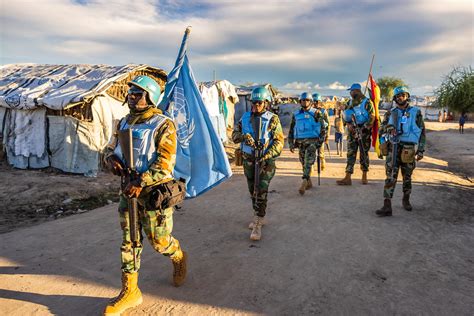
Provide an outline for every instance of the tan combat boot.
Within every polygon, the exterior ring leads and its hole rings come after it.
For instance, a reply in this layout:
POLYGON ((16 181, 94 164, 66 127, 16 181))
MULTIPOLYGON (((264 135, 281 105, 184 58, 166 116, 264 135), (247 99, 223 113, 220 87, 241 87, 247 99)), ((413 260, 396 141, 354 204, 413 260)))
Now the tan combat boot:
POLYGON ((307 178, 307 181, 306 190, 310 189, 314 186, 313 185, 310 177, 308 180, 307 178))
MULTIPOLYGON (((249 223, 248 229, 253 229, 257 220, 258 220, 258 216, 256 215, 254 215, 253 221, 249 223)), ((265 218, 264 216, 260 222, 262 226, 265 226, 267 223, 266 216, 265 218)))
POLYGON ((104 316, 112 316, 119 315, 126 310, 130 308, 136 307, 142 303, 142 294, 137 285, 138 281, 138 272, 132 273, 126 273, 122 272, 122 289, 120 293, 116 298, 112 299, 106 307, 104 311, 104 316))
POLYGON ((325 169, 325 159, 321 159, 321 171, 324 171, 325 169))
POLYGON ((303 179, 302 183, 298 191, 299 191, 300 195, 304 195, 307 185, 307 181, 308 183, 307 179, 303 179))
POLYGON ((340 180, 338 180, 335 182, 339 185, 351 185, 352 183, 351 178, 351 174, 347 172, 346 173, 346 174, 344 178, 340 180))
POLYGON ((362 176, 362 184, 364 185, 368 184, 367 173, 367 171, 363 171, 362 176))
POLYGON ((184 282, 186 277, 187 271, 187 253, 181 250, 177 251, 181 253, 176 254, 171 258, 173 265, 174 270, 173 271, 173 282, 174 286, 178 287, 182 285, 184 282))
POLYGON ((258 217, 255 223, 250 236, 250 239, 254 241, 259 241, 261 238, 261 232, 263 217, 258 217))

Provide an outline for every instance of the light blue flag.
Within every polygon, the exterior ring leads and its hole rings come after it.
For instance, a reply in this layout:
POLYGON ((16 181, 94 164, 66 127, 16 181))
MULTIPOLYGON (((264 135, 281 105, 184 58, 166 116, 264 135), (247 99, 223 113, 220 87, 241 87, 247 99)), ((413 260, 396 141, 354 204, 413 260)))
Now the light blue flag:
POLYGON ((190 31, 189 27, 185 33, 175 65, 174 69, 169 73, 163 99, 158 107, 174 120, 177 131, 177 155, 174 175, 177 179, 182 178, 186 179, 187 198, 195 197, 209 190, 230 177, 232 173, 224 147, 213 126, 196 84, 193 73, 186 54, 187 40, 190 31))

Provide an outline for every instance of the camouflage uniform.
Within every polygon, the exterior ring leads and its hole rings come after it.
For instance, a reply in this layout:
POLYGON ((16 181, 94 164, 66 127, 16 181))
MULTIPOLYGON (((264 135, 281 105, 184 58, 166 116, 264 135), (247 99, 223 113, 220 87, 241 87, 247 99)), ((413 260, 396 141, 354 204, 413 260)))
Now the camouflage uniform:
MULTIPOLYGON (((401 154, 404 142, 400 142, 398 146, 396 164, 394 170, 394 182, 391 181, 392 169, 392 154, 393 150, 392 144, 388 143, 388 154, 386 158, 385 168, 386 170, 386 177, 383 195, 385 199, 391 199, 393 196, 397 180, 399 169, 401 169, 403 180, 402 190, 405 195, 410 195, 412 187, 411 178, 413 172, 416 166, 416 161, 409 163, 403 163, 401 160, 401 154)), ((423 117, 420 110, 418 110, 416 118, 416 123, 419 128, 420 126, 421 132, 417 152, 423 153, 425 148, 426 140, 425 127, 423 117)), ((393 129, 393 126, 387 124, 391 113, 388 110, 385 115, 379 131, 382 134, 389 132, 393 129)))
POLYGON ((315 121, 320 123, 321 129, 320 135, 319 139, 314 138, 300 139, 294 139, 294 130, 296 122, 294 115, 292 117, 288 137, 288 141, 290 148, 297 147, 299 151, 299 160, 302 166, 303 172, 302 179, 310 179, 312 167, 316 160, 318 147, 321 155, 322 144, 323 144, 322 140, 324 140, 326 136, 326 128, 324 118, 320 111, 316 111, 314 117, 315 121))
MULTIPOLYGON (((145 185, 138 199, 138 213, 139 217, 138 224, 140 241, 139 246, 136 250, 137 263, 134 267, 130 230, 129 213, 127 199, 121 192, 118 210, 122 232, 121 258, 122 264, 121 268, 123 272, 128 273, 138 272, 140 265, 140 257, 143 247, 142 242, 144 233, 154 249, 158 252, 164 255, 172 258, 176 253, 181 252, 179 241, 171 236, 173 225, 173 208, 169 208, 162 210, 158 210, 151 206, 150 201, 150 189, 154 186, 170 181, 176 160, 176 132, 174 124, 171 120, 166 120, 156 133, 155 140, 157 156, 156 160, 152 163, 148 170, 142 174, 142 186, 145 185)), ((125 119, 130 123, 134 121, 138 123, 144 122, 161 111, 153 108, 147 111, 148 115, 144 114, 140 116, 128 115, 125 119)), ((112 155, 114 150, 117 145, 117 133, 115 133, 110 144, 106 148, 106 156, 112 155)))
MULTIPOLYGON (((363 149, 366 154, 367 159, 364 161, 360 161, 361 169, 363 171, 369 171, 369 158, 368 153, 370 149, 371 145, 371 141, 372 127, 375 119, 375 115, 374 106, 371 100, 369 98, 365 106, 369 114, 369 120, 361 127, 362 141, 363 145, 363 149)), ((349 132, 347 136, 347 164, 345 169, 346 173, 353 174, 354 170, 354 166, 356 161, 356 157, 359 146, 357 139, 353 133, 349 132)), ((353 99, 351 103, 345 105, 345 109, 349 109, 359 104, 363 101, 365 97, 361 97, 363 98, 353 99)), ((344 121, 346 125, 351 124, 344 121)))
MULTIPOLYGON (((264 217, 266 213, 267 199, 269 184, 276 171, 275 158, 279 156, 283 148, 284 141, 284 137, 280 121, 277 115, 274 115, 269 124, 269 129, 271 137, 273 141, 272 145, 268 148, 261 164, 260 177, 260 181, 258 185, 258 195, 254 198, 254 166, 255 162, 253 156, 242 151, 244 173, 247 180, 248 189, 252 198, 252 203, 255 214, 260 217, 264 217)), ((244 136, 242 132, 242 121, 239 121, 232 134, 232 139, 234 143, 240 143, 244 141, 244 136)))

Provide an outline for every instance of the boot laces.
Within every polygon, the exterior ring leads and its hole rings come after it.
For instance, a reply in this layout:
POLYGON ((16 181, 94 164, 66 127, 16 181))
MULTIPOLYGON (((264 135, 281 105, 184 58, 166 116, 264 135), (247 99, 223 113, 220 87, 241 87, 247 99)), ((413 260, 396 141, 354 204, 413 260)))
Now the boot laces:
POLYGON ((111 301, 111 304, 114 306, 119 303, 124 299, 126 291, 127 293, 129 289, 129 283, 126 277, 124 276, 122 276, 122 281, 123 287, 121 291, 118 296, 111 301))

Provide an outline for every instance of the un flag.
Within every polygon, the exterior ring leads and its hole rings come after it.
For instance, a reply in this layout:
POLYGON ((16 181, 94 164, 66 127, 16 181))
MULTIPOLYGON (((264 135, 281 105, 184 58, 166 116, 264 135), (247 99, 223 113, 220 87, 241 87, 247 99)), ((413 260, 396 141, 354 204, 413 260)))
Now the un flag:
POLYGON ((187 198, 195 197, 209 190, 230 177, 232 173, 225 150, 213 126, 196 84, 194 76, 186 54, 187 42, 189 31, 189 27, 185 33, 174 68, 169 74, 163 99, 159 107, 174 120, 176 126, 178 143, 176 165, 174 171, 175 178, 182 178, 186 179, 187 198))

